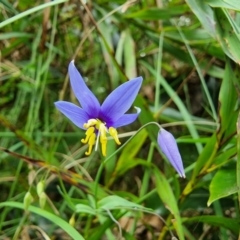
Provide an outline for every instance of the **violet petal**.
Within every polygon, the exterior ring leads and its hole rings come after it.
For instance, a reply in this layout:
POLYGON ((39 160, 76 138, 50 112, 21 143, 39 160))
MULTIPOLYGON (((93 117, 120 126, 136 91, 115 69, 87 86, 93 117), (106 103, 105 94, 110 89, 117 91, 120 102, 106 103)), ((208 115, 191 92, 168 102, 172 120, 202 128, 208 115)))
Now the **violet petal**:
POLYGON ((81 108, 77 106, 76 105, 69 102, 63 101, 59 101, 54 103, 58 110, 61 112, 78 127, 82 129, 86 129, 83 126, 83 124, 87 122, 89 118, 88 114, 81 108))
POLYGON ((88 114, 90 118, 95 118, 97 117, 100 110, 100 106, 99 102, 95 96, 90 90, 85 83, 81 75, 76 68, 74 64, 74 61, 71 61, 68 68, 70 79, 71 86, 73 91, 81 106, 88 114))
POLYGON ((142 83, 142 77, 137 77, 125 83, 124 83, 118 87, 106 98, 101 107, 100 118, 106 122, 113 122, 113 123, 123 116, 126 111, 130 108, 138 93, 142 83))
POLYGON ((135 121, 140 113, 141 111, 141 109, 136 107, 135 108, 137 109, 137 113, 131 114, 125 114, 121 117, 115 122, 114 123, 112 126, 112 127, 116 128, 127 125, 135 121))

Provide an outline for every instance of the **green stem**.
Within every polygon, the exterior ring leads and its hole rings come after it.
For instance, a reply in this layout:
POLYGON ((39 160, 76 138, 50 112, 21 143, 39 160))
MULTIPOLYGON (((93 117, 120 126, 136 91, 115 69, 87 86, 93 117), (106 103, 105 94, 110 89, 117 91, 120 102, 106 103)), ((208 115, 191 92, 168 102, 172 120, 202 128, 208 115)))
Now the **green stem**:
MULTIPOLYGON (((144 196, 147 192, 150 178, 151 177, 151 173, 150 169, 146 169, 144 173, 142 184, 142 186, 140 190, 140 198, 144 196)), ((153 155, 154 149, 154 143, 152 142, 150 146, 149 154, 148 155, 147 162, 151 163, 153 155)))

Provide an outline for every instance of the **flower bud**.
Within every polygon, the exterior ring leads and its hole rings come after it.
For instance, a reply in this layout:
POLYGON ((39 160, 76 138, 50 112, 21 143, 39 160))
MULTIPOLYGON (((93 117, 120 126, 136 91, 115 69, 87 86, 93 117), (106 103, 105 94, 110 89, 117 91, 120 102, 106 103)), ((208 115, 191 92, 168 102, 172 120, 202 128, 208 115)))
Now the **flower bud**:
POLYGON ((185 178, 185 175, 182 160, 181 156, 179 152, 177 144, 175 139, 171 133, 162 128, 161 128, 158 134, 158 143, 160 147, 161 150, 164 154, 181 177, 185 178))

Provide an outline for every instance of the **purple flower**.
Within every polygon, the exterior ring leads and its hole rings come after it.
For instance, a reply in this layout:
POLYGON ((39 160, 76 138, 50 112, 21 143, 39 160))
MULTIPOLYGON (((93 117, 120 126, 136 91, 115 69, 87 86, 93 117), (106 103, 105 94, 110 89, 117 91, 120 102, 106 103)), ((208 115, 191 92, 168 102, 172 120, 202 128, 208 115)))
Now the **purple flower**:
POLYGON ((86 138, 81 140, 81 141, 89 146, 88 151, 84 154, 88 155, 90 154, 95 143, 96 143, 96 150, 100 141, 102 153, 106 157, 107 137, 107 133, 112 136, 117 144, 121 144, 118 138, 118 134, 116 128, 129 124, 136 120, 140 112, 140 108, 136 108, 138 113, 130 114, 126 114, 136 97, 142 84, 142 77, 135 78, 121 85, 110 94, 101 105, 95 96, 86 85, 82 77, 76 68, 73 61, 71 61, 68 68, 71 86, 76 97, 80 103, 81 107, 66 101, 61 101, 55 102, 55 106, 68 118, 77 126, 82 129, 86 130, 86 138))
POLYGON ((171 164, 175 169, 181 177, 185 178, 185 175, 182 160, 181 156, 179 152, 177 144, 175 139, 171 133, 162 128, 161 128, 158 135, 158 143, 162 151, 166 157, 167 157, 171 164))

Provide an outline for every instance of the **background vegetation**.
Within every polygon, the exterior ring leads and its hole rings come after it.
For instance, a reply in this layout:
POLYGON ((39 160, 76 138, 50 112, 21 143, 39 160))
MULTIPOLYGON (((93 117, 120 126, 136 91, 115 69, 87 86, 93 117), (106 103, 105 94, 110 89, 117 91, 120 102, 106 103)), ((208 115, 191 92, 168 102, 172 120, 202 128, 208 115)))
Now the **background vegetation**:
POLYGON ((1 51, 0 74, 0 172, 0 239, 130 239, 216 239, 238 239, 239 229, 240 169, 240 125, 238 118, 240 87, 240 6, 238 0, 179 0, 103 1, 58 0, 52 1, 16 1, 0 0, 0 47, 1 51), (55 109, 53 102, 62 99, 73 102, 77 102, 70 88, 67 72, 67 67, 72 58, 97 98, 101 101, 116 87, 128 79, 141 75, 145 79, 135 105, 143 109, 137 122, 119 130, 123 144, 119 148, 113 141, 109 142, 107 158, 103 158, 99 152, 94 152, 89 158, 84 155, 86 148, 80 140, 85 134, 55 109), (157 145, 157 128, 153 124, 136 133, 140 127, 151 121, 159 122, 176 137, 185 167, 186 179, 179 179, 174 170, 162 156, 157 145))

